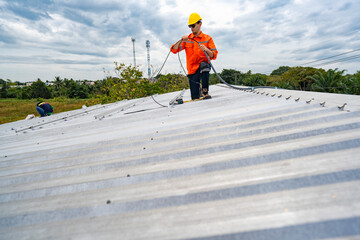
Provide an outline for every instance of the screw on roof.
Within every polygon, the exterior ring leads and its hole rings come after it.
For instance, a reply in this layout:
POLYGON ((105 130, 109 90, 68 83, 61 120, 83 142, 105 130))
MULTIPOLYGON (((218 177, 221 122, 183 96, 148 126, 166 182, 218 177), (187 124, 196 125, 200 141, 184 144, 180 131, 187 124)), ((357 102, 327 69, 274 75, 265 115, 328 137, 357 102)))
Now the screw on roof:
POLYGON ((340 110, 344 110, 345 105, 347 105, 347 103, 345 103, 341 106, 338 106, 339 111, 340 110))

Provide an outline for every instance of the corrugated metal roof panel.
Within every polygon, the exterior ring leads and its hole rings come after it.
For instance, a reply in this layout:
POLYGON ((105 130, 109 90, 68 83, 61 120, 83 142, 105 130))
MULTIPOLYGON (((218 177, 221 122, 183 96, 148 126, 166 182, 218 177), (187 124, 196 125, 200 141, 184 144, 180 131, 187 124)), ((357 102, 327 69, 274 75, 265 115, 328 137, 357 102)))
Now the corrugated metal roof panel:
MULTIPOLYGON (((187 103, 167 108, 159 107, 152 99, 146 98, 96 106, 46 117, 0 125, 0 239, 7 239, 182 239, 186 238, 205 239, 304 239, 360 237, 360 158, 360 96, 355 96, 293 91, 274 89, 261 89, 254 92, 244 92, 217 85, 211 87, 212 99, 187 103)), ((156 100, 164 104, 174 98, 179 92, 157 95, 156 100)), ((184 98, 188 99, 190 94, 186 90, 184 98)))

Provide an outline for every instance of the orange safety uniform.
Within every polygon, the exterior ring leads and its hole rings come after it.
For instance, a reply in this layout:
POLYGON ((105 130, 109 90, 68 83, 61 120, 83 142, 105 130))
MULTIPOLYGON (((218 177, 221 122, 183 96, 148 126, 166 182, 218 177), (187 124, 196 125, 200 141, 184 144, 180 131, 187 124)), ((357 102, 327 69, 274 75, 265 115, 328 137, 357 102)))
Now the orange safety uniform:
POLYGON ((183 41, 180 45, 178 49, 173 49, 174 43, 171 47, 171 51, 175 54, 185 49, 188 74, 193 74, 198 70, 200 62, 208 62, 207 58, 204 52, 200 49, 199 44, 201 44, 205 46, 210 50, 212 51, 214 55, 211 59, 210 55, 209 58, 214 61, 217 57, 218 52, 212 38, 208 35, 201 32, 196 38, 192 32, 188 37, 190 39, 187 41, 183 41), (194 38, 197 42, 190 40, 194 38))

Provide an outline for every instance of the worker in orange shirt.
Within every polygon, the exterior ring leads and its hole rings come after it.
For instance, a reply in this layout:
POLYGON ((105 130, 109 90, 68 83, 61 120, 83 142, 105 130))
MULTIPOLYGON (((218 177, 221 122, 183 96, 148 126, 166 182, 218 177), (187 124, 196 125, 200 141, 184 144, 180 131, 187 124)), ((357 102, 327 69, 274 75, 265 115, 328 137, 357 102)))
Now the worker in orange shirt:
POLYGON ((215 60, 217 56, 218 52, 214 43, 213 39, 209 35, 205 34, 201 31, 202 19, 198 13, 192 13, 189 18, 188 25, 192 32, 190 35, 185 35, 177 42, 171 46, 171 51, 175 54, 185 49, 188 75, 192 100, 202 97, 206 99, 212 98, 209 94, 209 73, 211 67, 207 58, 204 52, 206 52, 211 60, 215 60), (200 85, 200 78, 202 84, 200 85), (200 86, 202 86, 202 88, 200 91, 200 86))

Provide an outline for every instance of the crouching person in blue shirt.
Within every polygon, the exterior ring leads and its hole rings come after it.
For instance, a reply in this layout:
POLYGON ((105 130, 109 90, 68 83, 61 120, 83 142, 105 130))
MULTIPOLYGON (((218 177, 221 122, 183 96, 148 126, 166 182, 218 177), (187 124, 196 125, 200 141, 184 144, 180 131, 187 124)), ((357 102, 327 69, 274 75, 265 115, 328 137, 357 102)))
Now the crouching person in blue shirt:
POLYGON ((38 102, 36 108, 36 109, 40 115, 42 117, 51 115, 53 112, 53 108, 49 103, 43 102, 38 102))

